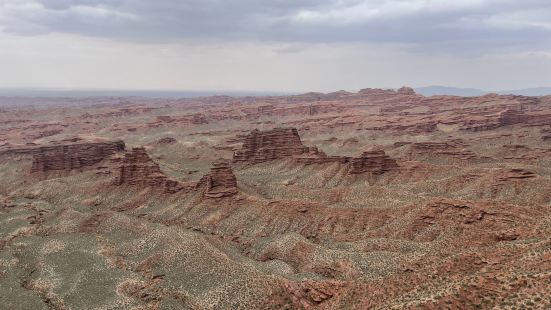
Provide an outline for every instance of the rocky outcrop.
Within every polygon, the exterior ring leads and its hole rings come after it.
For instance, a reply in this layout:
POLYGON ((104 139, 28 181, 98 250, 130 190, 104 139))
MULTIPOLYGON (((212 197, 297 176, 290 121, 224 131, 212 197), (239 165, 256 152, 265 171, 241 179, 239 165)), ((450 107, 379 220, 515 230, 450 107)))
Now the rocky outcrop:
POLYGON ((28 149, 28 152, 33 155, 33 159, 32 163, 31 172, 68 171, 75 169, 80 169, 94 165, 114 154, 125 150, 125 145, 123 141, 115 141, 113 142, 96 142, 72 144, 54 145, 41 147, 33 149, 28 149))
POLYGON ((413 88, 404 86, 397 90, 397 93, 401 95, 417 95, 413 88))
POLYGON ((499 181, 510 181, 519 180, 532 179, 538 177, 538 175, 531 171, 530 171, 523 169, 512 169, 508 171, 507 171, 500 176, 498 178, 499 181))
POLYGON ((517 109, 507 109, 505 110, 499 114, 498 121, 501 126, 513 125, 521 123, 525 121, 526 117, 526 116, 521 110, 517 109))
POLYGON ((461 130, 466 131, 470 131, 474 132, 491 130, 496 129, 501 127, 525 123, 529 118, 521 109, 517 108, 508 108, 495 114, 489 115, 480 116, 465 120, 461 130))
POLYGON ((308 153, 310 149, 303 145, 299 135, 297 129, 293 128, 276 128, 276 129, 265 131, 254 130, 244 138, 242 149, 234 153, 233 160, 235 162, 259 163, 279 159, 283 159, 308 153))
POLYGON ((324 281, 305 280, 300 282, 287 281, 282 285, 285 291, 292 301, 293 306, 299 309, 306 309, 315 307, 320 305, 334 297, 345 284, 345 282, 336 280, 324 281))
POLYGON ((154 123, 165 123, 163 124, 170 123, 184 125, 196 125, 205 124, 209 123, 205 115, 201 113, 197 113, 193 114, 176 117, 165 115, 157 116, 156 118, 156 122, 154 123))
POLYGON ((315 148, 311 148, 314 149, 309 153, 305 155, 294 158, 298 162, 307 165, 316 164, 339 163, 344 164, 348 164, 351 159, 350 157, 338 156, 328 156, 323 151, 319 151, 315 148))
POLYGON ((170 179, 162 172, 158 164, 151 159, 143 147, 137 147, 126 153, 121 166, 119 176, 117 182, 118 185, 129 185, 141 187, 148 187, 161 190, 167 193, 188 192, 203 190, 203 196, 210 198, 217 198, 233 196, 238 192, 236 178, 231 168, 227 162, 221 161, 213 163, 210 172, 201 178, 199 182, 187 182, 185 183, 170 179))
POLYGON ((551 128, 545 128, 541 130, 542 137, 541 139, 545 141, 551 141, 551 128))
POLYGON ((292 128, 285 129, 280 128, 263 132, 256 130, 244 138, 242 150, 234 153, 234 162, 241 162, 258 163, 277 159, 288 158, 293 158, 296 162, 308 165, 317 164, 337 163, 350 165, 350 174, 357 174, 370 173, 375 175, 379 175, 398 167, 396 161, 388 156, 383 150, 377 150, 364 152, 361 156, 355 158, 343 156, 329 156, 315 147, 308 147, 303 145, 296 129, 292 128))
POLYGON ((376 150, 372 151, 367 151, 363 153, 360 157, 351 159, 350 162, 351 170, 350 168, 349 174, 355 175, 356 174, 369 173, 375 175, 380 175, 384 173, 398 168, 398 165, 396 161, 388 156, 383 150, 376 150))
POLYGON ((166 137, 159 139, 157 142, 157 144, 162 145, 167 145, 176 143, 178 141, 174 138, 170 137, 166 137))
MULTIPOLYGON (((430 241, 445 235, 455 236, 459 233, 464 240, 469 240, 473 243, 484 244, 494 243, 499 236, 513 230, 517 232, 517 236, 526 234, 526 224, 533 223, 536 211, 513 205, 508 205, 486 201, 475 201, 440 198, 432 201, 423 206, 412 211, 415 215, 412 222, 405 225, 403 230, 398 234, 408 239, 423 241, 430 241)), ((450 243, 460 242, 456 237, 450 243)))
POLYGON ((295 158, 297 162, 308 165, 315 164, 340 163, 351 166, 348 173, 352 175, 367 173, 374 175, 380 175, 398 168, 398 165, 396 161, 388 156, 383 150, 379 150, 367 151, 358 157, 334 156, 329 156, 315 148, 311 148, 313 151, 306 155, 295 158))
POLYGON ((412 144, 410 150, 410 157, 415 156, 424 156, 428 155, 431 156, 438 155, 460 159, 464 160, 476 158, 476 154, 469 150, 464 148, 466 146, 462 142, 456 141, 447 141, 445 142, 421 142, 412 144))
POLYGON ((231 168, 227 162, 223 161, 219 161, 213 163, 209 174, 203 176, 201 180, 197 183, 196 188, 204 188, 203 196, 210 198, 217 198, 233 196, 238 193, 236 178, 231 168))
POLYGON ((185 186, 177 181, 171 180, 161 171, 159 165, 154 162, 149 156, 143 147, 137 147, 126 153, 121 166, 117 184, 121 185, 125 184, 130 185, 135 185, 145 187, 149 187, 158 188, 170 193, 175 193, 185 188, 185 186))

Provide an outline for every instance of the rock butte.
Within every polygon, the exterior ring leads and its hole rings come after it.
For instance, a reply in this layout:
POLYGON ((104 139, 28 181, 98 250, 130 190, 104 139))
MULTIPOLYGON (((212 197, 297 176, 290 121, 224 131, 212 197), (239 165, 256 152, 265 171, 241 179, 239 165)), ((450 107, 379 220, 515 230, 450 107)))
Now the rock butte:
POLYGON ((304 154, 309 152, 310 148, 304 146, 296 128, 277 128, 272 130, 266 131, 253 130, 250 134, 244 137, 243 142, 242 150, 235 152, 233 158, 234 162, 260 163, 277 159, 282 159, 304 154))
POLYGON ((129 185, 136 185, 144 187, 151 187, 164 189, 167 193, 174 193, 184 189, 184 187, 176 181, 168 179, 166 175, 161 172, 159 165, 154 162, 149 156, 144 147, 135 147, 129 152, 125 153, 120 169, 119 176, 117 182, 118 185, 128 184, 129 185))
POLYGON ((279 159, 291 158, 306 165, 317 164, 337 163, 346 164, 350 166, 349 174, 360 174, 369 172, 374 175, 378 175, 399 168, 396 160, 392 159, 382 150, 376 150, 363 152, 359 157, 333 156, 327 156, 324 152, 320 151, 315 147, 307 147, 303 145, 296 128, 276 128, 276 129, 265 131, 254 130, 248 135, 244 137, 243 145, 241 150, 234 153, 234 162, 238 162, 259 163, 279 159))
POLYGON ((165 137, 160 139, 156 142, 159 144, 173 144, 177 142, 178 141, 174 138, 170 137, 165 137))
POLYGON ((368 172, 377 175, 399 168, 396 160, 392 159, 388 156, 387 156, 383 150, 376 150, 374 151, 367 151, 363 153, 360 157, 356 158, 352 158, 350 162, 351 166, 350 174, 360 174, 368 172))
POLYGON ((117 182, 118 185, 130 185, 164 190, 166 193, 189 192, 202 190, 205 197, 212 198, 217 198, 233 196, 238 193, 236 178, 230 166, 225 162, 215 162, 209 173, 202 177, 200 181, 196 183, 190 182, 185 183, 170 179, 162 172, 158 164, 151 159, 143 147, 137 147, 126 153, 123 160, 117 182))
POLYGON ((238 191, 237 186, 237 181, 235 176, 231 168, 227 162, 223 161, 214 162, 209 174, 203 176, 196 186, 198 188, 205 187, 204 195, 207 197, 214 198, 226 197, 235 195, 238 191))
POLYGON ((29 151, 33 157, 31 172, 68 171, 76 169, 80 169, 94 165, 100 162, 108 157, 125 149, 125 144, 121 141, 113 142, 81 143, 48 146, 40 147, 29 151))

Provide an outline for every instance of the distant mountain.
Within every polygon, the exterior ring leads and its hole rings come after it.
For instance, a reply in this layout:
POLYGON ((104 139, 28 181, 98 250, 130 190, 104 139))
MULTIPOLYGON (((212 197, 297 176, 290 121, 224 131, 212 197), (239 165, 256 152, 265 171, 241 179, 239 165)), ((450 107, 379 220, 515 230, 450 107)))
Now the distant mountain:
POLYGON ((439 95, 469 96, 481 96, 489 93, 508 94, 530 96, 540 96, 551 95, 551 87, 541 87, 525 89, 514 90, 496 91, 490 91, 472 88, 462 88, 443 86, 430 86, 426 87, 415 88, 415 91, 426 96, 439 95))

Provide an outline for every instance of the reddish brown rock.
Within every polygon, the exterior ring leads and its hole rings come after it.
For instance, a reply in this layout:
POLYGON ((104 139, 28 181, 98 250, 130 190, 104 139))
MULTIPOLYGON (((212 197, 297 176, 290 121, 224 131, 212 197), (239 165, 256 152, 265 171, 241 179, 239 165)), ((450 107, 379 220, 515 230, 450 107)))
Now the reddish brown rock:
POLYGON ((478 116, 476 115, 463 121, 463 125, 461 130, 467 131, 471 131, 476 132, 496 129, 505 126, 520 124, 527 122, 531 117, 527 116, 520 108, 508 108, 493 114, 478 116))
POLYGON ((542 138, 542 140, 547 141, 551 141, 551 128, 545 128, 541 130, 542 138))
POLYGON ((397 93, 401 95, 416 95, 416 93, 413 88, 404 86, 397 90, 397 93))
POLYGON ((374 175, 379 175, 392 170, 396 169, 398 165, 396 161, 388 156, 383 150, 366 151, 359 158, 352 158, 350 161, 351 168, 349 173, 354 175, 355 174, 370 173, 374 175))
POLYGON ((258 163, 277 159, 288 158, 292 158, 299 162, 307 165, 333 163, 350 164, 351 168, 349 174, 355 174, 370 173, 375 175, 379 175, 396 168, 398 166, 395 160, 390 158, 383 150, 379 150, 364 152, 359 158, 354 158, 343 156, 329 156, 315 147, 308 147, 303 145, 297 130, 293 128, 279 128, 272 130, 263 132, 255 130, 245 137, 242 150, 234 153, 234 162, 245 162, 258 163))
POLYGON ((174 117, 166 115, 157 116, 155 120, 156 120, 156 123, 174 123, 184 125, 194 125, 205 124, 209 123, 205 115, 201 113, 196 113, 194 114, 186 115, 182 116, 174 117))
POLYGON ((120 168, 120 173, 117 182, 118 186, 123 184, 157 188, 170 193, 174 193, 184 189, 184 185, 177 181, 171 180, 161 171, 159 167, 149 156, 143 147, 137 147, 139 148, 134 148, 129 152, 126 153, 120 168))
POLYGON ((231 168, 227 162, 221 161, 213 163, 210 172, 201 178, 198 183, 190 182, 184 183, 168 178, 161 170, 158 164, 151 159, 143 147, 137 147, 126 153, 121 166, 117 185, 129 185, 143 187, 149 187, 155 189, 159 189, 167 193, 188 192, 204 190, 203 195, 209 198, 217 198, 233 196, 238 192, 236 178, 231 168))
POLYGON ((296 161, 305 165, 318 164, 335 163, 348 164, 350 161, 350 157, 338 156, 328 156, 323 152, 316 149, 318 148, 309 148, 311 149, 309 153, 295 158, 296 161))
POLYGON ((284 290, 291 298, 293 306, 299 309, 309 309, 320 305, 337 295, 340 289, 345 286, 345 282, 336 280, 322 281, 306 280, 301 282, 286 281, 283 285, 284 290))
POLYGON ((234 152, 233 162, 240 162, 259 163, 279 159, 287 158, 308 153, 310 149, 303 145, 297 130, 294 128, 276 128, 276 129, 265 131, 254 130, 247 136, 244 139, 242 150, 234 152))
POLYGON ((451 141, 447 142, 421 142, 412 144, 410 150, 410 156, 418 156, 431 155, 429 156, 439 155, 461 159, 471 159, 476 158, 476 154, 469 150, 464 148, 465 145, 463 143, 456 141, 451 141))
POLYGON ((531 179, 536 178, 538 175, 531 171, 530 171, 523 169, 512 169, 506 172, 498 178, 499 181, 520 180, 531 179))
MULTIPOLYGON (((497 239, 508 240, 514 240, 509 236, 513 230, 516 238, 527 233, 524 225, 534 222, 532 211, 522 207, 511 205, 507 205, 485 201, 472 201, 441 198, 433 201, 413 212, 417 214, 416 218, 401 233, 409 239, 428 241, 436 239, 440 235, 455 235, 459 234, 466 240, 470 239, 473 244, 490 244, 496 241, 496 232, 498 232, 497 239)), ((457 239, 452 242, 462 242, 457 239)))
POLYGON ((176 143, 178 141, 174 138, 170 137, 166 137, 159 139, 157 142, 157 144, 165 145, 172 144, 176 143))
POLYGON ((502 126, 513 125, 521 123, 525 121, 526 120, 526 116, 521 110, 517 109, 507 109, 499 114, 498 119, 499 124, 502 126))
POLYGON ((123 141, 117 141, 113 142, 82 143, 74 144, 69 144, 46 146, 28 150, 33 156, 31 172, 68 171, 75 169, 80 169, 94 165, 100 162, 110 156, 118 152, 124 151, 125 145, 123 141))
POLYGON ((210 198, 217 198, 233 196, 238 193, 237 185, 237 181, 232 169, 226 161, 219 161, 214 163, 213 164, 209 174, 203 176, 201 180, 197 183, 196 188, 205 188, 204 196, 210 198))

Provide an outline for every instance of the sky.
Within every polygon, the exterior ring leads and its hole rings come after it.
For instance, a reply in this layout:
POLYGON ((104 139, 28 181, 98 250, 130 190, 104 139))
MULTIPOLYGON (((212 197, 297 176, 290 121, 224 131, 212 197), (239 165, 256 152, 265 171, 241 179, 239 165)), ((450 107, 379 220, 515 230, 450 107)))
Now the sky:
POLYGON ((0 88, 109 89, 266 91, 287 92, 353 90, 369 87, 396 88, 405 85, 416 87, 439 85, 480 88, 490 90, 518 89, 541 86, 551 86, 551 1, 545 0, 164 0, 0 0, 0 88))

